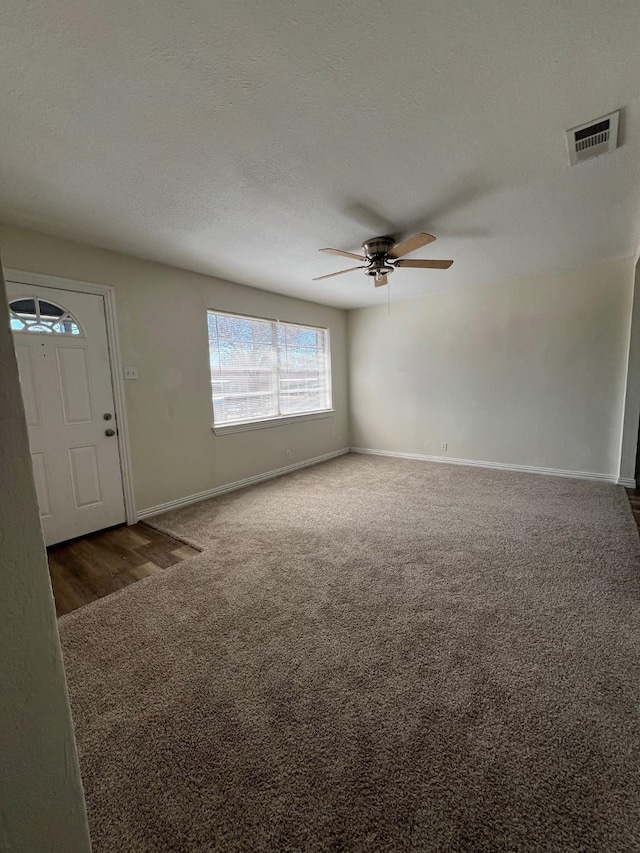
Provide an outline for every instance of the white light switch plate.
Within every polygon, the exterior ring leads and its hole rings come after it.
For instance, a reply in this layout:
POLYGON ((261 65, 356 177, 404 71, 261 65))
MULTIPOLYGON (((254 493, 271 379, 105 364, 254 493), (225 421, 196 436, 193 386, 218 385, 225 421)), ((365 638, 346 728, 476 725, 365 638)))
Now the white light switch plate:
POLYGON ((130 380, 138 380, 138 370, 137 366, 124 366, 124 378, 130 380))

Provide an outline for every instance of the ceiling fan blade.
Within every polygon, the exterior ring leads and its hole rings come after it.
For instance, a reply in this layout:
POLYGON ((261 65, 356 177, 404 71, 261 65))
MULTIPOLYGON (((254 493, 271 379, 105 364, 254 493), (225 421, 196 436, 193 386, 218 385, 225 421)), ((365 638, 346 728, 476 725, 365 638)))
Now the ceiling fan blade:
POLYGON ((322 252, 364 261, 366 260, 365 256, 345 251, 332 248, 324 248, 319 250, 322 252))
POLYGON ((314 278, 313 281, 321 280, 329 278, 347 273, 364 268, 364 265, 355 267, 329 274, 314 278))
POLYGON ((379 278, 374 279, 375 287, 379 287, 387 284, 388 280, 387 275, 385 275, 379 278))
POLYGON ((408 259, 404 260, 398 260, 394 266, 408 268, 431 269, 448 269, 453 264, 453 260, 433 260, 408 259))
POLYGON ((436 237, 425 232, 421 232, 397 245, 388 253, 388 257, 393 258, 399 258, 435 241, 436 237))

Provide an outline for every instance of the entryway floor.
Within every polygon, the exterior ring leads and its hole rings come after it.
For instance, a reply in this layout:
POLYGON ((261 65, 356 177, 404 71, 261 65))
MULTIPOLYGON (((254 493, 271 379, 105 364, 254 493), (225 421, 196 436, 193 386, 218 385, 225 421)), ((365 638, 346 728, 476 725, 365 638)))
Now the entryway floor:
POLYGON ((49 566, 57 615, 62 616, 146 577, 159 572, 198 553, 196 549, 143 523, 138 523, 129 527, 122 525, 49 547, 48 552, 49 566))

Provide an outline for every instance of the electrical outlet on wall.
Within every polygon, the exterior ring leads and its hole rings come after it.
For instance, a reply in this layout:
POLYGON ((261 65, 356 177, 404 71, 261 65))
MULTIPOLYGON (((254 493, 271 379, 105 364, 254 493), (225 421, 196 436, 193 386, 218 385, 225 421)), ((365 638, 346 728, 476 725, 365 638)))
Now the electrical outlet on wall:
POLYGON ((441 451, 447 451, 448 447, 448 446, 447 442, 441 442, 440 448, 441 446, 441 451))
POLYGON ((290 450, 286 450, 285 453, 285 458, 287 459, 291 459, 291 452, 290 450))

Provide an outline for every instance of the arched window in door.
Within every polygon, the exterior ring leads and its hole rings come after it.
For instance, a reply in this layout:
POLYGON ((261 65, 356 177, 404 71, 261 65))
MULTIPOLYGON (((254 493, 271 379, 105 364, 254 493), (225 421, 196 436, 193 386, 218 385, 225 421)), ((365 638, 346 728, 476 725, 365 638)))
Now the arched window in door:
POLYGON ((82 336, 82 331, 80 325, 74 316, 63 307, 52 302, 35 297, 29 297, 12 300, 9 305, 11 330, 15 332, 28 332, 65 335, 82 336))

